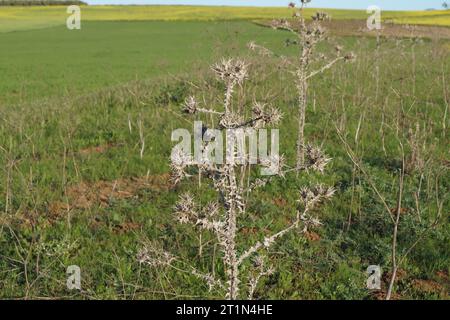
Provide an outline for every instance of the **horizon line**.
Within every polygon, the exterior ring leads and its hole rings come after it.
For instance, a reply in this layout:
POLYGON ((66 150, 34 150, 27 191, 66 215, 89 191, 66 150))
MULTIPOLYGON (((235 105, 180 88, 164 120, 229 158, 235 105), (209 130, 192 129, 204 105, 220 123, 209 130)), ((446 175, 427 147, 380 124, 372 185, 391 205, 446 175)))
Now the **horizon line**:
MULTIPOLYGON (((86 5, 91 6, 132 6, 149 7, 153 6, 180 7, 217 7, 240 8, 270 8, 289 9, 288 7, 282 6, 269 6, 247 5, 219 5, 187 4, 104 4, 106 3, 100 4, 92 4, 86 3, 86 5)), ((432 11, 430 10, 439 11, 448 11, 440 8, 428 8, 426 9, 417 10, 392 9, 388 10, 384 10, 384 12, 390 12, 394 11, 405 12, 411 12, 432 11)), ((305 7, 305 9, 320 9, 335 10, 362 11, 366 11, 366 9, 344 8, 317 7, 305 7)))

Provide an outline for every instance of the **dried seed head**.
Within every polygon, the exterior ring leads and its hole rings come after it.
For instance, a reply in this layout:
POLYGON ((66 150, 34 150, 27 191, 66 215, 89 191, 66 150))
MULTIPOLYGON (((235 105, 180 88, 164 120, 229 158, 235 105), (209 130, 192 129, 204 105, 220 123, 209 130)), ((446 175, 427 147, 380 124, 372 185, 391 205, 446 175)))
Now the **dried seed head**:
POLYGON ((279 109, 275 108, 270 108, 266 114, 265 115, 265 120, 266 124, 270 125, 274 125, 278 124, 281 120, 283 116, 282 112, 279 109))
POLYGON ((315 27, 311 30, 311 33, 315 35, 317 37, 321 37, 326 34, 326 29, 320 25, 319 25, 315 27))
POLYGON ((174 184, 178 183, 183 179, 188 176, 186 172, 185 171, 186 167, 192 165, 192 159, 190 155, 186 153, 181 149, 179 148, 175 148, 172 153, 171 158, 171 179, 174 184))
POLYGON ((303 222, 304 223, 304 227, 302 231, 304 233, 308 232, 308 229, 311 227, 318 227, 322 225, 321 221, 317 218, 312 216, 305 213, 303 214, 302 214, 300 218, 303 222))
POLYGON ((190 155, 185 152, 180 148, 174 148, 174 149, 171 155, 171 163, 174 165, 179 166, 184 168, 192 164, 192 160, 190 155))
POLYGON ((323 12, 318 12, 313 16, 312 17, 313 21, 327 21, 331 20, 331 18, 327 13, 323 12))
POLYGON ((188 193, 184 193, 186 194, 181 195, 178 201, 175 206, 175 215, 178 222, 182 224, 185 224, 196 220, 198 215, 196 210, 196 206, 193 197, 188 193))
POLYGON ((258 255, 253 259, 253 263, 256 268, 259 268, 264 266, 265 264, 264 258, 260 255, 258 255))
POLYGON ((278 109, 273 107, 267 108, 267 105, 263 103, 257 102, 256 101, 252 109, 253 115, 255 119, 257 119, 255 123, 254 124, 255 129, 264 125, 274 125, 278 124, 281 120, 283 116, 282 112, 278 109))
POLYGON ((314 147, 310 145, 307 145, 305 149, 305 153, 306 159, 305 163, 306 169, 309 169, 317 171, 321 173, 323 173, 327 165, 331 160, 331 158, 328 158, 322 151, 319 147, 314 147))
POLYGON ((247 46, 249 49, 254 51, 255 49, 256 51, 257 46, 255 42, 253 41, 252 41, 248 43, 247 46))
POLYGON ((307 187, 300 188, 299 197, 298 203, 299 202, 304 205, 306 208, 310 209, 312 208, 321 202, 332 198, 336 191, 333 187, 325 186, 321 184, 311 188, 307 187))
POLYGON ((203 208, 203 214, 208 217, 210 218, 214 218, 218 216, 220 211, 220 207, 218 202, 214 201, 210 202, 203 208))
POLYGON ((349 53, 344 57, 346 62, 353 62, 356 58, 357 57, 355 53, 351 52, 349 53))
POLYGON ((274 29, 291 29, 292 27, 289 21, 284 19, 281 19, 277 20, 272 20, 270 26, 274 29))
POLYGON ((196 113, 198 108, 198 104, 194 96, 189 96, 185 101, 183 105, 183 112, 190 114, 194 114, 196 113))
POLYGON ((248 73, 248 65, 244 61, 237 59, 223 59, 222 61, 212 66, 212 70, 216 73, 217 77, 227 83, 236 84, 241 85, 247 77, 248 73))
POLYGON ((222 115, 219 121, 220 128, 221 127, 226 129, 230 129, 235 128, 241 125, 243 121, 242 116, 234 112, 230 111, 222 115))
POLYGON ((149 265, 152 267, 160 267, 169 266, 175 258, 174 256, 160 248, 152 243, 146 243, 144 247, 140 249, 137 255, 137 259, 139 263, 144 263, 149 265))
POLYGON ((336 191, 333 187, 325 186, 321 184, 319 185, 318 185, 314 188, 312 190, 315 196, 321 197, 322 199, 327 200, 332 198, 336 191))
POLYGON ((275 240, 271 237, 265 237, 263 241, 263 243, 264 247, 268 248, 273 244, 275 240))
POLYGON ((253 107, 252 110, 254 117, 258 118, 263 116, 266 105, 266 104, 259 102, 255 102, 253 107))
POLYGON ((285 166, 285 159, 284 155, 272 155, 263 159, 260 159, 260 165, 266 168, 271 171, 274 175, 278 175, 284 178, 284 174, 283 169, 285 166))
POLYGON ((263 187, 267 184, 267 180, 260 179, 256 179, 249 187, 249 191, 251 191, 258 188, 263 187))

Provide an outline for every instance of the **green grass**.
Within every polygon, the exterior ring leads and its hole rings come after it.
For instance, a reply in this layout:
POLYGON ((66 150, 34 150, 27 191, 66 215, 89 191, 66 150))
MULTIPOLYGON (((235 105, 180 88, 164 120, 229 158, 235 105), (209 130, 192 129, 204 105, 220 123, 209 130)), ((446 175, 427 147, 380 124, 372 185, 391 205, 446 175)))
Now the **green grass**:
MULTIPOLYGON (((81 32, 70 32, 60 25, 47 29, 0 34, 0 40, 9 50, 0 52, 0 182, 0 298, 98 298, 129 299, 218 298, 208 294, 205 285, 194 277, 167 270, 152 270, 136 263, 136 253, 143 238, 155 240, 183 258, 198 262, 202 270, 209 271, 214 249, 209 233, 202 234, 203 252, 200 258, 198 233, 173 222, 172 210, 178 195, 189 189, 206 202, 212 196, 205 180, 200 188, 195 181, 187 182, 172 190, 164 189, 164 181, 135 191, 132 198, 109 197, 106 202, 94 202, 89 208, 83 205, 83 199, 73 203, 78 193, 96 194, 101 183, 144 176, 158 177, 169 172, 170 138, 173 128, 191 128, 191 123, 182 119, 179 106, 189 94, 198 94, 213 106, 222 89, 208 71, 209 64, 222 56, 241 56, 252 62, 251 79, 244 87, 253 94, 245 105, 250 105, 253 97, 272 102, 283 110, 285 117, 280 132, 281 149, 290 162, 294 162, 296 129, 294 89, 289 77, 277 71, 278 61, 254 57, 244 46, 251 39, 287 55, 295 54, 294 48, 283 46, 288 34, 260 27, 248 22, 143 22, 86 22, 81 32), (66 290, 66 266, 77 264, 82 268, 82 293, 66 290), (138 120, 142 120, 146 146, 143 158, 139 156, 138 120), (103 152, 84 150, 104 146, 103 152), (72 206, 70 212, 63 208, 68 201, 72 206), (124 228, 131 224, 138 226, 130 230, 124 228)), ((442 124, 445 107, 443 75, 450 74, 449 53, 445 43, 426 41, 416 43, 387 39, 382 42, 380 69, 380 94, 376 96, 374 76, 375 39, 347 37, 337 39, 359 56, 354 65, 340 65, 311 82, 306 131, 308 141, 322 145, 334 161, 325 176, 312 179, 335 185, 339 193, 319 214, 325 225, 317 230, 320 241, 310 241, 298 234, 290 234, 269 254, 278 271, 258 288, 256 298, 277 299, 372 299, 365 287, 365 270, 369 264, 380 264, 385 272, 389 269, 391 225, 382 205, 366 179, 358 173, 352 178, 353 166, 335 132, 334 124, 341 127, 391 207, 395 207, 397 174, 400 157, 395 127, 408 153, 408 132, 419 124, 425 128, 424 156, 430 161, 425 171, 410 173, 406 178, 404 207, 407 211, 400 228, 400 249, 406 248, 422 230, 424 222, 431 220, 437 212, 437 202, 444 200, 442 223, 418 245, 402 267, 407 275, 398 282, 397 292, 405 299, 448 299, 448 284, 440 274, 448 275, 450 230, 448 217, 449 205, 448 135, 442 124), (428 291, 414 285, 417 279, 437 282, 440 289, 428 291), (414 194, 420 186, 421 222, 417 217, 414 194), (381 121, 384 114, 384 124, 386 153, 382 149, 381 121), (354 221, 348 231, 345 226, 351 211, 354 221), (358 146, 353 142, 361 118, 358 146)), ((285 180, 277 180, 257 193, 249 208, 258 219, 243 218, 247 228, 281 228, 292 217, 298 188, 309 180, 290 176, 285 180), (273 199, 286 199, 285 205, 273 199)), ((238 239, 243 244, 259 240, 258 234, 248 233, 238 239)))
MULTIPOLYGON (((223 7, 201 6, 87 6, 82 8, 82 21, 153 21, 157 20, 170 21, 183 21, 190 20, 199 21, 236 20, 259 20, 279 18, 289 18, 293 11, 287 8, 267 7, 223 7)), ((65 6, 37 7, 0 7, 0 32, 7 32, 40 28, 61 25, 65 25, 68 15, 65 6)), ((382 19, 389 19, 396 22, 418 24, 450 26, 450 13, 446 11, 437 11, 427 12, 423 11, 399 12, 385 11, 382 19)), ((347 10, 325 9, 335 19, 367 19, 367 13, 362 10, 347 10)), ((307 9, 307 16, 311 15, 318 9, 307 9)))
POLYGON ((112 86, 138 78, 154 78, 170 75, 177 75, 195 66, 204 69, 204 64, 224 53, 217 45, 225 41, 235 41, 241 45, 252 39, 261 37, 266 41, 272 42, 281 38, 275 31, 265 30, 250 23, 244 22, 231 24, 223 23, 182 22, 176 23, 152 22, 137 22, 86 22, 81 32, 68 30, 64 27, 54 27, 47 29, 24 32, 0 34, 0 42, 8 44, 8 50, 0 51, 0 104, 23 103, 51 97, 84 93, 107 86, 112 86), (217 47, 212 51, 208 49, 212 47, 217 47))

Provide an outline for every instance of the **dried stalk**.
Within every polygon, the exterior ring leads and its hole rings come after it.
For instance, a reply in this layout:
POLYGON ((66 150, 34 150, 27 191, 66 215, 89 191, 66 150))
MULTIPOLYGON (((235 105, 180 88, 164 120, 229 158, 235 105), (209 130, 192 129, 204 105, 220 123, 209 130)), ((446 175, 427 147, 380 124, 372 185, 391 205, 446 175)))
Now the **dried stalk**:
MULTIPOLYGON (((312 22, 307 25, 304 15, 304 7, 311 0, 301 0, 301 5, 299 9, 295 9, 295 2, 288 5, 295 10, 293 16, 293 21, 284 20, 276 20, 272 22, 272 27, 276 29, 280 29, 289 31, 297 37, 294 41, 288 40, 287 45, 293 44, 298 46, 299 50, 299 55, 292 61, 285 57, 282 57, 284 65, 294 69, 294 71, 288 70, 295 76, 295 84, 297 93, 298 113, 297 159, 297 168, 300 172, 305 160, 305 134, 306 112, 308 101, 308 91, 309 81, 314 77, 322 73, 331 68, 340 61, 352 61, 356 56, 352 53, 343 56, 341 46, 336 46, 336 57, 330 59, 321 54, 317 53, 317 45, 327 39, 327 34, 325 29, 322 25, 322 21, 331 20, 328 14, 321 12, 316 13, 312 18, 312 22), (321 67, 314 69, 313 65, 322 60, 327 62, 321 67)), ((249 48, 265 55, 270 55, 270 50, 260 47, 253 42, 249 44, 249 48)))
MULTIPOLYGON (((267 250, 279 239, 290 231, 300 228, 304 231, 311 227, 320 225, 320 221, 309 214, 312 208, 317 206, 323 201, 332 197, 336 190, 320 185, 313 188, 305 188, 300 191, 299 206, 295 220, 283 229, 246 248, 241 248, 237 241, 239 217, 250 214, 247 210, 247 198, 257 188, 265 185, 272 176, 264 176, 251 181, 251 155, 245 154, 244 159, 236 158, 236 150, 227 150, 227 162, 222 164, 214 163, 203 154, 200 162, 181 150, 175 150, 172 154, 172 179, 176 183, 189 176, 187 169, 194 166, 210 180, 218 195, 218 200, 208 203, 205 207, 197 204, 193 196, 188 193, 181 196, 175 207, 175 217, 180 224, 190 224, 199 229, 213 233, 221 250, 221 258, 225 271, 224 279, 217 279, 209 274, 203 274, 192 267, 190 273, 206 281, 211 291, 215 289, 229 299, 238 299, 243 296, 241 282, 247 278, 247 298, 252 299, 260 279, 272 273, 273 269, 264 262, 262 250, 267 250), (245 262, 253 257, 256 262, 255 271, 249 276, 240 272, 245 262), (228 157, 241 160, 228 162, 228 157)), ((282 118, 279 109, 269 107, 262 103, 254 102, 249 120, 244 108, 233 109, 233 92, 248 78, 248 65, 240 60, 231 59, 223 60, 211 68, 219 79, 225 84, 225 93, 221 112, 201 107, 194 97, 187 98, 183 107, 186 114, 204 113, 218 117, 219 128, 231 132, 237 129, 256 129, 278 124, 282 118)), ((306 158, 301 170, 312 170, 323 172, 330 159, 318 148, 306 145, 306 158)), ((144 248, 141 252, 139 261, 154 265, 174 266, 177 259, 163 251, 144 248)), ((268 159, 258 159, 258 163, 252 166, 275 168, 274 172, 279 176, 286 174, 289 170, 284 171, 283 157, 271 155, 268 159)), ((203 134, 208 137, 216 130, 207 129, 203 134)), ((203 141, 203 151, 207 150, 211 142, 203 141)), ((212 275, 216 274, 213 261, 212 275)))

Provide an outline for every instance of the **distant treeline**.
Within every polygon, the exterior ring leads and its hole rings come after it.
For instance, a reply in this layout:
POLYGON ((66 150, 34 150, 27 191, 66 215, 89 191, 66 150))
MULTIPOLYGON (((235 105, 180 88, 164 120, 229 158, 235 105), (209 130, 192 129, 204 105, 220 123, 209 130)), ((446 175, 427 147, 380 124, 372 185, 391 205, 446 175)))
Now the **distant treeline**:
POLYGON ((88 5, 85 2, 76 0, 0 0, 0 6, 42 6, 63 5, 88 5))

